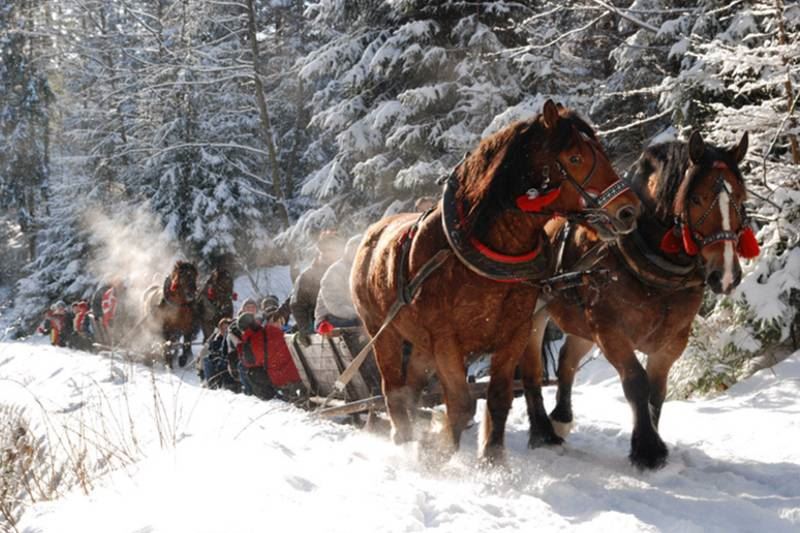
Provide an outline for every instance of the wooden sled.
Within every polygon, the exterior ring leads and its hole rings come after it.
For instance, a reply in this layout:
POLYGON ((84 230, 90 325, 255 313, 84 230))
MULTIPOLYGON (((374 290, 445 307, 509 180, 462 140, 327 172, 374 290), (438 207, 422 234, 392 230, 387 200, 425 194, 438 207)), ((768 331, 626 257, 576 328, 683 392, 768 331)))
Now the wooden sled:
MULTIPOLYGON (((385 400, 376 386, 380 378, 374 365, 363 365, 341 393, 336 392, 334 384, 348 366, 353 361, 353 354, 341 335, 326 337, 318 335, 310 335, 311 342, 308 347, 302 346, 294 335, 286 335, 286 341, 295 364, 303 382, 309 391, 309 405, 317 414, 328 418, 349 416, 385 410, 385 400)), ((435 379, 423 392, 418 405, 422 408, 429 408, 443 403, 442 391, 435 379)), ((474 399, 485 399, 488 387, 488 380, 468 383, 474 399)), ((523 388, 521 380, 514 380, 514 393, 517 397, 522 394, 523 388)), ((547 380, 544 385, 556 384, 551 380, 547 380)), ((374 359, 374 355, 370 354, 370 358, 374 359)))

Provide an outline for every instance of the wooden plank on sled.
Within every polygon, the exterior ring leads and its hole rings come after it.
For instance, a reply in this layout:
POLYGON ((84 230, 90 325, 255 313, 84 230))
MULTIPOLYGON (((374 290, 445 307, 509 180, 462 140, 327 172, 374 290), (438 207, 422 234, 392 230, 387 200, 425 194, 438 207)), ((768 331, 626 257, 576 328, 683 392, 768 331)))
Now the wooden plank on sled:
MULTIPOLYGON (((383 395, 379 395, 330 407, 316 411, 316 414, 325 417, 334 417, 367 412, 371 410, 381 410, 385 409, 385 399, 383 395)), ((428 391, 422 394, 419 402, 420 406, 427 407, 431 407, 440 404, 443 400, 443 396, 440 385, 437 383, 428 391)), ((478 399, 486 398, 489 382, 479 382, 477 383, 469 383, 468 387, 473 398, 478 399)), ((516 395, 524 390, 521 380, 515 380, 513 388, 516 395)), ((546 384, 553 384, 549 380, 546 384)))
MULTIPOLYGON (((322 396, 329 396, 334 390, 334 384, 341 374, 343 368, 349 365, 353 357, 343 339, 339 337, 329 339, 319 335, 314 334, 309 336, 312 342, 309 346, 301 346, 297 341, 287 342, 296 365, 304 383, 313 393, 322 396)), ((369 389, 361 376, 357 375, 353 380, 349 396, 353 399, 360 399, 370 396, 369 389)))

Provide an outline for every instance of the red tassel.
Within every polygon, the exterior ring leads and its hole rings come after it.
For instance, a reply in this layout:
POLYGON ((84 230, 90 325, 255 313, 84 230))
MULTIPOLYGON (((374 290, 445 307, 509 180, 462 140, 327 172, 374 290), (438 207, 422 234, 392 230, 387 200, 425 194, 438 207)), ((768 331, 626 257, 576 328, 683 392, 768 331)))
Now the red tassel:
POLYGON ((737 246, 737 254, 743 258, 750 259, 757 257, 760 253, 760 248, 758 243, 751 228, 747 225, 742 232, 739 238, 737 246))
POLYGON ((173 293, 177 291, 178 285, 177 280, 173 280, 171 283, 170 288, 170 292, 174 292, 173 293))
POLYGON ((698 249, 696 244, 692 238, 690 231, 687 225, 683 224, 681 227, 682 238, 684 250, 686 251, 687 255, 693 256, 698 253, 698 249))
POLYGON ((560 188, 558 188, 545 194, 532 198, 527 195, 522 195, 516 198, 516 204, 519 209, 525 212, 538 212, 555 201, 560 196, 560 188))
POLYGON ((232 295, 232 300, 235 301, 238 299, 238 294, 235 292, 233 292, 232 295))
POLYGON ((209 287, 207 291, 207 296, 209 300, 214 300, 215 298, 215 291, 213 287, 209 287))
POLYGON ((681 244, 677 236, 676 230, 674 226, 666 231, 660 243, 660 249, 666 253, 675 254, 679 253, 681 250, 681 244))

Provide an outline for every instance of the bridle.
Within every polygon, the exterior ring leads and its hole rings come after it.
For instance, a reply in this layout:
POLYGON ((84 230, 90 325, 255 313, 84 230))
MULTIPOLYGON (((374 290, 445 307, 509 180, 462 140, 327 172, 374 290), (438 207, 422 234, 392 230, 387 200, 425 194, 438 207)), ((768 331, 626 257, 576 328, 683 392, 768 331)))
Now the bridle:
POLYGON ((731 198, 732 193, 723 174, 723 170, 729 170, 729 166, 725 162, 717 160, 713 164, 713 169, 720 170, 714 185, 715 197, 697 220, 693 222, 690 218, 688 204, 680 215, 675 217, 674 226, 667 230, 662 240, 661 249, 671 253, 676 253, 680 250, 675 233, 679 233, 682 241, 683 249, 687 255, 694 256, 710 245, 720 242, 732 242, 736 247, 738 254, 746 258, 751 258, 757 256, 759 252, 757 243, 749 222, 745 207, 736 203, 732 202, 733 207, 739 222, 739 229, 735 231, 721 229, 705 236, 698 230, 718 205, 723 191, 731 198))
POLYGON ((185 270, 179 270, 175 275, 175 277, 170 276, 167 280, 169 284, 165 284, 164 291, 164 301, 169 304, 176 307, 191 307, 195 304, 193 300, 186 299, 186 292, 188 291, 188 287, 184 288, 184 294, 181 295, 185 301, 181 302, 176 302, 170 299, 170 295, 178 295, 178 287, 181 283, 183 275, 187 275, 191 276, 191 273, 185 270))
MULTIPOLYGON (((463 264, 483 277, 502 282, 528 282, 539 279, 548 271, 550 263, 549 249, 541 239, 534 249, 522 255, 510 255, 497 252, 478 240, 476 236, 464 234, 463 230, 467 225, 464 215, 463 205, 456 200, 456 192, 459 187, 456 171, 470 154, 466 154, 446 179, 440 181, 444 183, 442 220, 444 232, 451 248, 463 264)), ((599 157, 593 140, 581 132, 588 143, 592 153, 592 165, 586 176, 579 180, 572 175, 556 156, 555 161, 563 182, 543 195, 536 188, 515 199, 516 207, 526 213, 550 217, 561 216, 571 220, 593 223, 609 223, 610 217, 602 208, 629 189, 628 183, 620 179, 613 183, 598 195, 593 196, 587 187, 596 173, 599 157), (563 212, 545 208, 558 197, 563 183, 569 183, 582 195, 584 205, 591 206, 583 211, 563 212)), ((546 189, 550 183, 550 167, 546 165, 542 167, 542 188, 546 189)))
POLYGON ((550 185, 550 169, 548 165, 544 165, 541 170, 542 182, 539 189, 533 188, 517 198, 515 203, 518 208, 524 212, 551 217, 560 216, 572 221, 594 223, 609 223, 610 216, 604 209, 616 198, 630 190, 629 183, 620 177, 598 194, 593 194, 593 190, 588 186, 596 173, 598 164, 598 156, 595 141, 581 131, 582 136, 591 150, 592 158, 592 165, 586 176, 581 181, 572 175, 556 155, 555 163, 562 180, 562 184, 546 193, 540 193, 540 189, 548 189, 550 185), (544 208, 556 200, 560 194, 563 183, 568 183, 580 194, 584 208, 580 211, 564 212, 544 208))

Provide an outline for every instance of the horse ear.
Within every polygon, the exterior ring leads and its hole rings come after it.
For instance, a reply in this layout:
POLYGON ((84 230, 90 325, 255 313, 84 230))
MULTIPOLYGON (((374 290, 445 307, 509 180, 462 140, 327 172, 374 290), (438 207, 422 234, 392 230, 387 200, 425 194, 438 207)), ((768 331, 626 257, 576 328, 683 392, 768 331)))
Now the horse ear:
POLYGON ((699 131, 693 130, 689 139, 689 152, 690 160, 695 164, 699 164, 702 160, 703 155, 705 151, 705 143, 699 131))
POLYGON ((543 117, 544 125, 548 130, 552 130, 557 124, 560 119, 559 110, 557 106, 552 99, 548 99, 544 104, 542 113, 543 117))
POLYGON ((746 130, 738 144, 732 147, 729 152, 736 162, 740 163, 744 158, 748 149, 749 143, 749 136, 746 130))

